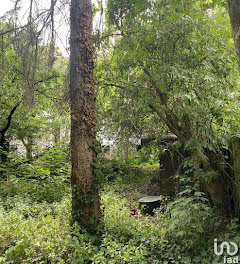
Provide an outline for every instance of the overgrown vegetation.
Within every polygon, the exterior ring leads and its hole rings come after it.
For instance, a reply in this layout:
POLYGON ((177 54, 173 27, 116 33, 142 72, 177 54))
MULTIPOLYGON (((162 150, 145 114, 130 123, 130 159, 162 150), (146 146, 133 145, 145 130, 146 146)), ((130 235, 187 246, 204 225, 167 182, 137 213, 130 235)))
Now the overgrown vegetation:
POLYGON ((0 18, 0 240, 0 264, 44 263, 103 264, 133 263, 138 264, 185 264, 234 263, 224 261, 228 251, 219 256, 214 251, 214 240, 240 243, 240 200, 239 79, 238 58, 239 52, 238 21, 233 18, 240 10, 234 10, 235 0, 227 6, 224 1, 162 0, 120 0, 96 1, 92 4, 94 13, 94 30, 92 35, 91 4, 89 0, 71 0, 71 60, 64 58, 56 44, 55 12, 64 10, 65 1, 52 1, 49 9, 41 10, 35 1, 29 0, 27 24, 17 26, 21 0, 17 0, 13 11, 0 18), (142 196, 158 195, 161 199, 161 207, 156 209, 154 216, 143 215, 138 208, 138 201, 142 196), (51 35, 49 42, 45 42, 45 34, 51 35))
POLYGON ((46 177, 42 178, 40 173, 36 172, 33 164, 30 171, 24 168, 25 178, 19 178, 17 174, 7 181, 1 181, 0 218, 0 263, 117 263, 223 263, 212 254, 213 239, 217 236, 221 240, 227 239, 239 243, 239 226, 234 219, 230 223, 219 216, 217 210, 211 207, 204 193, 195 190, 191 187, 184 190, 174 202, 167 202, 159 210, 154 218, 138 214, 137 217, 130 216, 130 207, 137 207, 137 200, 143 195, 142 188, 149 183, 149 174, 140 170, 130 170, 122 167, 122 171, 116 172, 108 171, 104 168, 106 175, 108 172, 108 179, 113 175, 113 179, 107 180, 101 192, 101 199, 104 214, 101 225, 101 241, 98 236, 90 235, 76 225, 71 226, 71 197, 68 174, 69 168, 64 156, 59 155, 64 149, 59 147, 48 151, 41 157, 42 167, 48 168, 53 174, 50 178, 46 177), (38 179, 32 179, 33 175, 38 176, 38 179), (48 167, 50 160, 52 166, 48 167), (167 211, 162 209, 167 206, 167 211))

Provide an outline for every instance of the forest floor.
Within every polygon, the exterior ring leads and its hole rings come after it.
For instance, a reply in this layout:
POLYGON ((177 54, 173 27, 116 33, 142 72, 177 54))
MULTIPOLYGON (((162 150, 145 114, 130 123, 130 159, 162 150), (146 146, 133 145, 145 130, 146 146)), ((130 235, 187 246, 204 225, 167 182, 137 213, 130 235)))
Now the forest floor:
POLYGON ((155 195, 158 190, 159 192, 159 188, 155 187, 157 186, 151 183, 154 178, 159 174, 159 170, 157 169, 132 168, 129 168, 127 172, 120 172, 114 180, 113 182, 109 182, 109 183, 105 185, 104 190, 112 190, 117 194, 122 197, 126 198, 129 202, 131 204, 136 206, 137 202, 141 197, 151 195, 155 195))
MULTIPOLYGON (((46 178, 40 179, 24 179, 0 183, 0 264, 15 264, 48 263, 59 264, 63 263, 82 264, 92 263, 107 264, 131 263, 142 264, 200 263, 204 264, 215 263, 223 263, 221 258, 214 255, 212 244, 214 236, 218 233, 219 227, 213 223, 221 222, 220 216, 214 214, 204 201, 200 193, 196 193, 196 197, 185 197, 184 200, 179 200, 176 205, 172 204, 172 218, 167 214, 158 214, 154 217, 143 216, 135 217, 130 217, 130 208, 138 206, 138 199, 144 196, 151 195, 156 189, 154 182, 159 172, 158 169, 126 168, 117 170, 113 167, 108 170, 108 179, 105 183, 101 192, 101 202, 104 207, 104 215, 98 233, 90 235, 76 225, 71 226, 71 191, 69 181, 63 178, 53 180, 46 178)), ((229 229, 222 234, 220 239, 234 238, 233 242, 239 240, 237 224, 232 223, 229 229)))

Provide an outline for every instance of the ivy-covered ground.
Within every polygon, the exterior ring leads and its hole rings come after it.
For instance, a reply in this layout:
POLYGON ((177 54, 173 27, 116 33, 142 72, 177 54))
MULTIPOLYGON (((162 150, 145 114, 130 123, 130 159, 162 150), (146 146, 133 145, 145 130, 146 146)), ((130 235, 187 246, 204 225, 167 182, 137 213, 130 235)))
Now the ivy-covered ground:
POLYGON ((5 174, 9 173, 9 180, 0 182, 0 264, 53 263, 59 264, 64 263, 108 263, 112 264, 127 263, 145 264, 150 263, 176 263, 180 264, 187 263, 223 263, 223 259, 215 256, 213 250, 213 240, 216 236, 220 240, 240 242, 237 222, 233 221, 230 225, 214 209, 210 208, 204 195, 192 187, 186 188, 176 200, 166 202, 167 210, 157 213, 155 217, 138 216, 130 217, 130 207, 137 207, 137 200, 144 195, 145 188, 149 183, 149 176, 154 175, 155 169, 129 169, 126 165, 120 166, 116 169, 116 161, 113 168, 110 163, 103 170, 105 177, 101 192, 102 209, 103 213, 102 223, 99 227, 99 232, 94 235, 89 235, 75 224, 71 224, 71 192, 69 180, 69 166, 65 159, 64 150, 55 147, 32 164, 22 162, 17 171, 12 160, 12 172, 10 167, 0 168, 5 174), (13 175, 13 167, 18 174, 13 175))

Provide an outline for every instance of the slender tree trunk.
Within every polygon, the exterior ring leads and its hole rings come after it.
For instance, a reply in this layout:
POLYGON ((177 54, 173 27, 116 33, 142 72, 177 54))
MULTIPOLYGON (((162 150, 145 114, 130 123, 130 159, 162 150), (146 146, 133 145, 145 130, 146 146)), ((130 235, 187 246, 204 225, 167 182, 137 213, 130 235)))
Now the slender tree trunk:
POLYGON ((33 158, 33 145, 34 141, 33 143, 33 138, 32 136, 28 136, 27 138, 27 142, 26 153, 27 159, 32 160, 33 158))
POLYGON ((6 154, 9 150, 9 142, 7 142, 6 138, 6 134, 11 124, 12 118, 13 115, 16 110, 20 104, 20 102, 18 102, 11 110, 9 114, 7 119, 7 123, 5 127, 1 130, 0 131, 0 161, 5 162, 6 162, 7 158, 7 156, 6 154))
POLYGON ((26 150, 26 158, 30 160, 34 159, 33 158, 33 140, 32 136, 28 136, 27 139, 27 141, 25 141, 24 137, 21 137, 20 139, 24 146, 26 150))
POLYGON ((227 0, 228 7, 230 20, 231 22, 232 29, 234 42, 235 43, 236 51, 238 57, 239 69, 240 71, 240 0, 227 0))
POLYGON ((61 128, 59 127, 55 127, 53 132, 54 138, 54 143, 57 144, 60 142, 61 138, 61 128))
POLYGON ((9 151, 9 143, 7 141, 4 133, 1 133, 0 140, 0 162, 4 162, 3 163, 7 161, 7 154, 9 151))
POLYGON ((231 150, 231 162, 230 160, 231 167, 232 185, 233 191, 234 211, 235 214, 238 218, 240 215, 240 142, 239 138, 236 137, 232 139, 232 140, 230 148, 231 150))
POLYGON ((100 206, 99 197, 96 185, 94 172, 92 164, 96 155, 94 148, 94 144, 96 139, 95 130, 96 125, 95 108, 96 95, 94 87, 93 74, 93 63, 94 49, 92 37, 92 12, 90 0, 71 0, 70 19, 71 23, 70 50, 71 48, 70 61, 70 88, 71 110, 71 147, 72 169, 71 179, 72 189, 72 215, 73 221, 77 221, 81 226, 86 227, 89 231, 99 221, 100 215, 100 206))

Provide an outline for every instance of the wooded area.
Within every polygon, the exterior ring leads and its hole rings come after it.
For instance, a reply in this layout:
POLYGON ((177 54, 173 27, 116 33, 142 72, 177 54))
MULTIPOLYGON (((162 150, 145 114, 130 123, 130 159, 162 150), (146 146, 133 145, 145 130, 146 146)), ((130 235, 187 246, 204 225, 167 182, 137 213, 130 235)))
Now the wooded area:
POLYGON ((63 0, 29 1, 16 0, 0 20, 0 263, 8 264, 27 263, 157 263, 161 264, 176 263, 238 263, 238 255, 240 223, 240 100, 240 0, 105 0, 63 0), (69 41, 63 50, 63 42, 60 37, 62 24, 70 29, 69 41))

